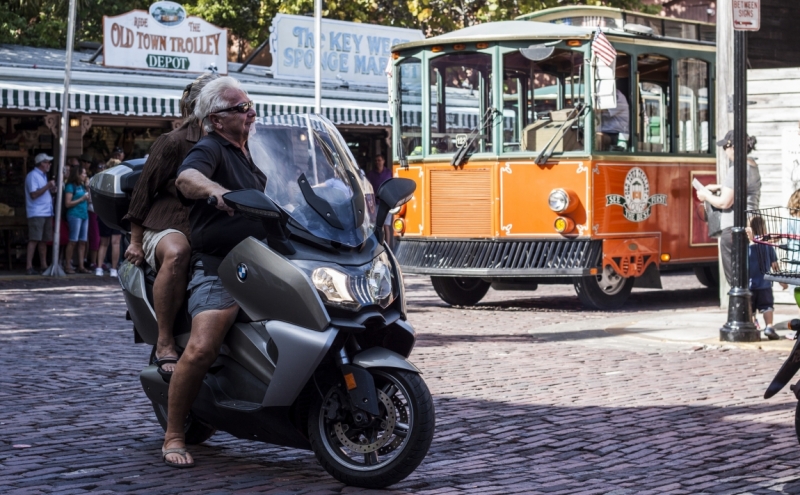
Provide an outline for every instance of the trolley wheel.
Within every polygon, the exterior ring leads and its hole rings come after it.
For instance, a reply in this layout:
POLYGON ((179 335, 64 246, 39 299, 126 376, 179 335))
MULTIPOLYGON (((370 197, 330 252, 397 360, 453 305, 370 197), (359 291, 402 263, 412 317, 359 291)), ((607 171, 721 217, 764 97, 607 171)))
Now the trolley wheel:
POLYGON ((694 267, 694 272, 696 277, 701 284, 709 288, 719 288, 719 267, 706 265, 707 266, 702 266, 694 267))
POLYGON ((576 292, 582 304, 589 309, 605 310, 616 309, 622 306, 629 296, 633 287, 635 279, 634 277, 625 278, 616 273, 610 266, 605 266, 600 274, 574 278, 573 281, 576 292))
POLYGON ((445 302, 451 305, 468 306, 477 304, 486 294, 490 288, 491 284, 479 278, 469 277, 431 277, 432 284, 438 296, 445 302))

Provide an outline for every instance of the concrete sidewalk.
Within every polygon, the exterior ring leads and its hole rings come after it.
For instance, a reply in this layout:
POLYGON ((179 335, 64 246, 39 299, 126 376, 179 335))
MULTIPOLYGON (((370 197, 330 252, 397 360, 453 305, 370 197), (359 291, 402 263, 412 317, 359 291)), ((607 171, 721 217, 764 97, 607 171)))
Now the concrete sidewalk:
MULTIPOLYGON (((607 333, 617 336, 625 336, 665 342, 684 343, 692 343, 700 345, 733 345, 746 348, 760 348, 766 350, 791 350, 795 342, 785 337, 794 333, 787 328, 789 320, 800 317, 800 312, 797 307, 785 305, 777 305, 774 316, 775 327, 782 340, 770 341, 762 334, 762 341, 753 343, 735 343, 721 342, 719 338, 720 327, 727 321, 727 311, 722 309, 701 311, 693 310, 677 310, 668 315, 662 313, 658 315, 642 315, 637 319, 632 318, 628 321, 614 321, 604 329, 607 333)), ((763 318, 759 315, 758 319, 762 332, 764 327, 763 318)))

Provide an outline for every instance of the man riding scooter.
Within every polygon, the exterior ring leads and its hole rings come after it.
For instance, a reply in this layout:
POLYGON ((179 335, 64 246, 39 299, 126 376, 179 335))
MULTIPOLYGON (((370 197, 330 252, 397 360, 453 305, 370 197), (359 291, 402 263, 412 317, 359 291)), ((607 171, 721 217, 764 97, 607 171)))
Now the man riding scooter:
POLYGON ((236 80, 230 77, 223 77, 206 84, 195 105, 195 115, 202 123, 208 135, 199 140, 186 157, 178 172, 176 187, 186 199, 195 200, 189 215, 192 246, 192 271, 189 287, 189 309, 192 319, 191 337, 173 374, 169 387, 168 423, 161 455, 168 466, 183 468, 194 466, 194 460, 185 447, 184 421, 199 390, 204 376, 216 358, 226 333, 236 318, 239 307, 222 285, 216 270, 224 256, 240 242, 250 236, 261 238, 266 235, 261 223, 232 212, 221 197, 231 190, 265 188, 267 177, 253 164, 247 144, 250 128, 256 117, 252 102, 236 80), (207 202, 211 197, 216 198, 216 204, 212 201, 207 202))

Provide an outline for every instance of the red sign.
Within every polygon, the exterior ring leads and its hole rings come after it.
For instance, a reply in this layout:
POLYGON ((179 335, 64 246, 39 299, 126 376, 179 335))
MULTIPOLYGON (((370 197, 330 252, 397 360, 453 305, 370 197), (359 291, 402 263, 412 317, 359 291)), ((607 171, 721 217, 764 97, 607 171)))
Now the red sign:
POLYGON ((735 30, 752 31, 758 31, 760 28, 760 0, 732 0, 733 12, 733 25, 735 30))

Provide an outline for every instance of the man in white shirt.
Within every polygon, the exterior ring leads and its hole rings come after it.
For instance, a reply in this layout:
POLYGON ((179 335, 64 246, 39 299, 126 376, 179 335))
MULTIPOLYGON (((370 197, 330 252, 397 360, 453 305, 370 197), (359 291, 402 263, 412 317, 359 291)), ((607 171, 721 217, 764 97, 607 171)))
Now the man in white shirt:
POLYGON ((35 275, 40 274, 32 267, 34 252, 38 249, 42 270, 47 270, 46 256, 47 252, 47 242, 51 242, 53 238, 53 207, 52 194, 56 189, 55 181, 47 179, 47 174, 51 168, 53 157, 41 152, 34 159, 35 167, 27 176, 25 182, 25 190, 26 208, 29 230, 29 240, 27 248, 26 271, 27 275, 35 275))

